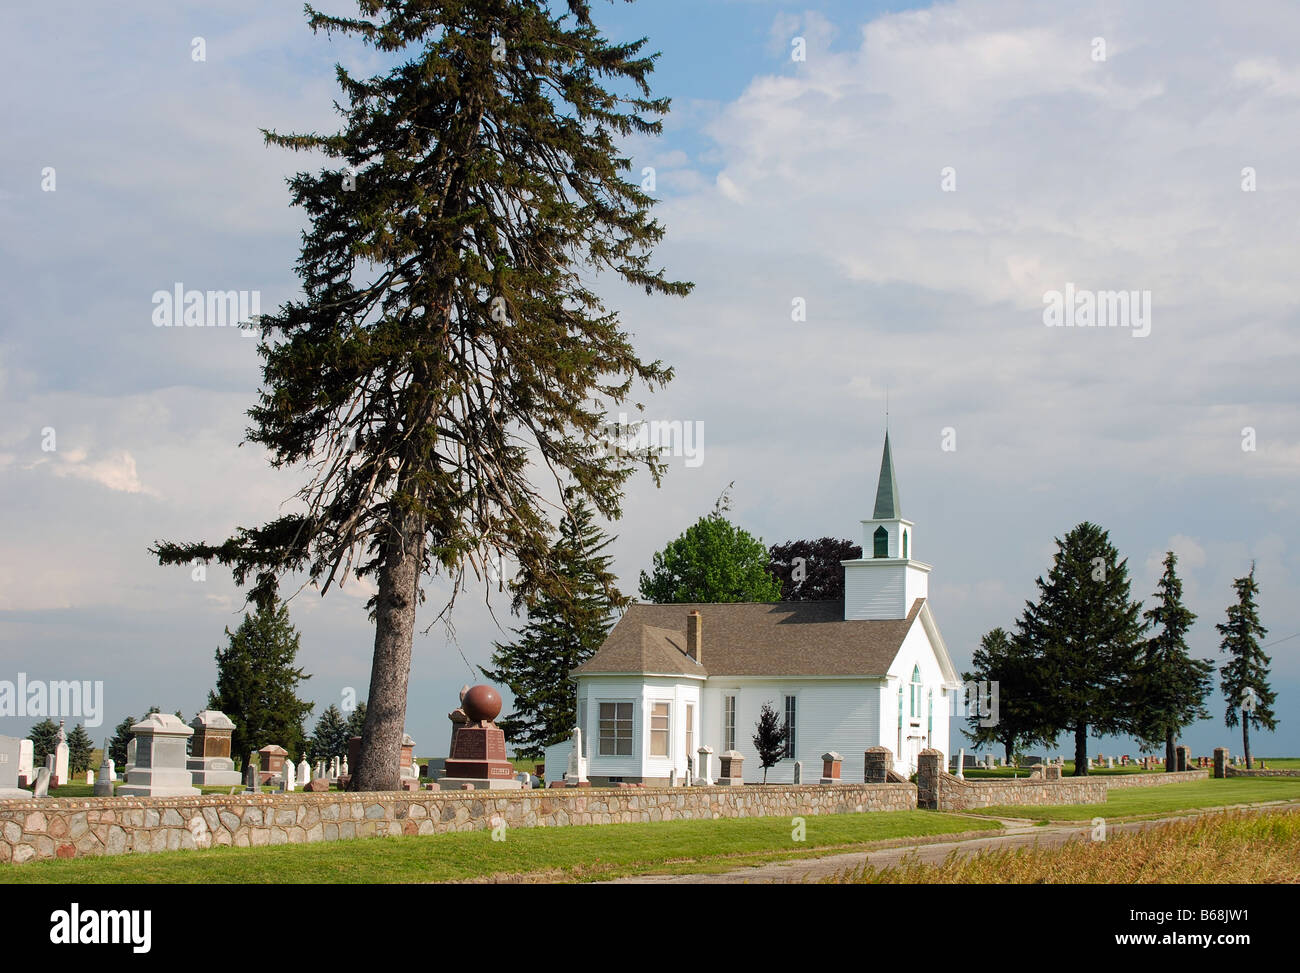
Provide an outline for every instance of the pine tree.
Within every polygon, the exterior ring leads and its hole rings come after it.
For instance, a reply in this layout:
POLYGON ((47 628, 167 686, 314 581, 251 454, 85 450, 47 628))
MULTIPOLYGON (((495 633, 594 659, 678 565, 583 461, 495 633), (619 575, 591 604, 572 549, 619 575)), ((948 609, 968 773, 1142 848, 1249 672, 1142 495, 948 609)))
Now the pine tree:
POLYGON ((1231 656, 1221 669, 1221 688, 1226 700, 1225 725, 1230 728, 1241 723, 1247 770, 1252 768, 1249 732, 1252 725, 1258 729, 1274 730, 1278 722, 1272 708, 1276 698, 1268 683, 1271 660, 1261 649, 1260 640, 1268 633, 1259 620, 1255 598, 1259 591, 1253 562, 1249 574, 1232 582, 1239 601, 1227 609, 1227 622, 1215 625, 1222 637, 1221 650, 1231 656))
POLYGON ((769 552, 771 574, 781 583, 780 601, 794 601, 842 600, 844 596, 844 570, 841 561, 862 558, 862 547, 849 540, 824 537, 816 541, 798 540, 772 546, 769 552))
POLYGON ((59 725, 47 717, 33 726, 27 737, 33 741, 33 753, 34 769, 45 765, 47 756, 56 750, 59 725))
POLYGON ((253 614, 247 614, 234 634, 227 628, 228 646, 216 650, 217 686, 209 695, 207 708, 224 712, 236 724, 232 739, 232 755, 239 758, 242 766, 247 767, 253 752, 267 745, 277 744, 293 754, 302 752, 304 745, 303 721, 314 706, 301 700, 296 695, 298 683, 310 677, 294 665, 301 638, 291 623, 287 605, 276 601, 259 607, 253 614))
POLYGON ((775 602, 781 598, 782 583, 772 572, 769 552, 760 540, 732 523, 725 515, 730 509, 729 487, 719 498, 712 513, 700 519, 654 556, 652 573, 640 572, 640 591, 642 598, 655 603, 706 603, 775 602))
POLYGON ((1044 725, 1039 702, 1048 690, 1032 653, 1023 642, 997 627, 984 635, 972 658, 973 671, 962 674, 963 681, 978 687, 976 692, 968 694, 967 728, 961 732, 977 746, 1002 744, 1007 764, 1022 748, 1037 744, 1053 746, 1057 735, 1044 725), (981 697, 981 705, 976 708, 976 696, 981 697), (996 691, 996 710, 992 699, 996 691))
POLYGON ((1211 690, 1211 676, 1214 671, 1213 662, 1191 658, 1185 637, 1196 617, 1182 602, 1182 583, 1175 570, 1177 556, 1169 550, 1164 561, 1164 571, 1154 596, 1156 603, 1142 615, 1150 625, 1159 627, 1159 631, 1144 642, 1136 690, 1140 703, 1137 736, 1145 743, 1163 742, 1165 748, 1167 772, 1176 770, 1175 748, 1177 735, 1192 722, 1209 717, 1204 704, 1211 690))
POLYGON ((518 584, 529 600, 559 584, 549 571, 547 502, 532 482, 535 474, 568 482, 607 519, 618 519, 625 480, 644 464, 657 482, 666 464, 651 448, 611 454, 603 433, 608 415, 628 398, 634 383, 653 390, 673 377, 663 362, 643 362, 589 280, 602 269, 647 292, 685 296, 692 285, 667 279, 651 260, 665 229, 649 216, 655 200, 634 180, 621 140, 659 134, 669 101, 651 97, 648 79, 657 56, 643 54, 644 40, 610 44, 593 23, 586 0, 570 0, 560 13, 547 0, 359 0, 359 18, 334 17, 306 8, 310 27, 372 46, 389 70, 364 80, 337 66, 343 128, 333 135, 264 133, 270 145, 323 153, 343 166, 291 179, 292 200, 310 216, 297 269, 306 296, 261 319, 264 388, 247 439, 269 449, 275 466, 305 464, 316 472, 301 492, 302 510, 238 532, 223 544, 158 542, 152 550, 163 564, 189 564, 194 557, 233 566, 236 583, 252 580, 254 601, 267 599, 284 573, 301 570, 324 591, 350 573, 375 577, 375 644, 357 788, 396 790, 413 637, 422 576, 435 569, 452 578, 443 618, 471 571, 506 557, 519 565, 518 584))
POLYGON ((67 736, 66 741, 69 750, 68 763, 70 773, 84 773, 89 768, 91 755, 94 749, 93 742, 82 724, 77 724, 67 736))
POLYGON ((759 717, 755 725, 755 732, 752 741, 757 753, 764 773, 763 782, 766 783, 768 769, 780 761, 785 753, 785 746, 788 736, 788 725, 778 714, 770 702, 765 702, 762 706, 759 717))
POLYGON ((509 687, 514 697, 513 711, 498 723, 521 758, 541 757, 545 748, 568 737, 576 723, 576 695, 567 674, 593 655, 605 639, 616 612, 631 601, 617 590, 615 577, 610 568, 612 557, 604 553, 615 538, 609 537, 597 526, 590 506, 581 498, 570 494, 565 503, 572 513, 562 521, 557 542, 552 546, 553 570, 564 583, 564 596, 545 594, 528 611, 527 625, 514 631, 517 638, 509 644, 495 643, 491 668, 479 667, 486 678, 509 687))
POLYGON ((1101 527, 1084 521, 1056 542, 1058 549, 1048 577, 1035 579, 1040 593, 1038 603, 1027 603, 1018 626, 1018 637, 1032 654, 1032 662, 1042 675, 1041 695, 1034 701, 1050 733, 1072 732, 1075 740, 1075 776, 1087 775, 1087 748, 1089 729, 1098 734, 1133 732, 1137 724, 1138 709, 1134 691, 1144 630, 1139 602, 1131 600, 1127 567, 1101 527))
POLYGON ((324 710, 316 723, 308 750, 309 760, 313 762, 320 760, 329 760, 336 756, 342 756, 348 754, 349 727, 338 708, 332 704, 324 710))
POLYGON ((347 734, 344 747, 339 753, 340 757, 347 754, 347 741, 356 736, 362 736, 366 717, 366 701, 361 701, 349 715, 347 723, 347 734))

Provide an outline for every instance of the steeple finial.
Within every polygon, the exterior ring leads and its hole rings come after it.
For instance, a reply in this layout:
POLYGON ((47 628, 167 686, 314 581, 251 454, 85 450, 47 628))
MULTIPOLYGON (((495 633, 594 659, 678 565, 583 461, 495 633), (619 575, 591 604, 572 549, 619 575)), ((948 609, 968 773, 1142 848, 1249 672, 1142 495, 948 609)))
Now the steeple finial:
POLYGON ((901 518, 901 511, 896 478, 893 465, 888 431, 886 431, 878 484, 873 515, 874 520, 901 518))

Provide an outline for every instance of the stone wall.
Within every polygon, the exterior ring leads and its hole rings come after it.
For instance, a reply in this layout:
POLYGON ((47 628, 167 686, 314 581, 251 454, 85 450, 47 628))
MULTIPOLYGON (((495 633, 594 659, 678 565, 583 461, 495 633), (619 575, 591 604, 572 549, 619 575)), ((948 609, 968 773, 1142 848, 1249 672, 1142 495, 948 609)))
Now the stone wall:
POLYGON ((1211 770, 1202 768, 1178 772, 1158 772, 1099 776, 1095 779, 1104 780, 1110 789, 1145 787, 1150 787, 1208 779, 1211 770))
POLYGON ((575 789, 459 792, 394 792, 208 796, 169 798, 97 798, 0 801, 0 863, 50 858, 205 848, 215 845, 258 846, 395 835, 425 835, 487 829, 502 821, 507 827, 530 827, 911 810, 917 806, 917 788, 909 783, 818 785, 784 785, 696 788, 575 789))
POLYGON ((965 780, 949 773, 942 767, 942 755, 938 750, 923 750, 918 760, 918 807, 943 811, 957 811, 1001 805, 1050 805, 1103 803, 1106 799, 1106 782, 1099 777, 1049 780, 1042 777, 965 780))
POLYGON ((1225 777, 1300 777, 1300 770, 1282 769, 1256 769, 1248 770, 1227 765, 1225 771, 1225 777))

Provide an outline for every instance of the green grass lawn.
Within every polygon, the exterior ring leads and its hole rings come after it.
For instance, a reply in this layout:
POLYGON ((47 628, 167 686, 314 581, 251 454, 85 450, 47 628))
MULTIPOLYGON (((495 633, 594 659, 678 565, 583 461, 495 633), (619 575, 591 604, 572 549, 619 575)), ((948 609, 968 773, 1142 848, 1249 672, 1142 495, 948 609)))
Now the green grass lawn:
POLYGON ((1300 778, 1230 778, 1221 780, 1210 779, 1155 787, 1144 787, 1114 790, 1105 804, 1041 806, 1001 806, 974 810, 974 814, 1058 821, 1088 820, 1098 816, 1109 818, 1155 816, 1178 811, 1238 804, 1288 800, 1300 800, 1300 778))
POLYGON ((232 848, 45 861, 0 868, 0 883, 412 883, 470 879, 489 875, 548 872, 547 880, 578 881, 652 872, 701 872, 838 850, 889 839, 998 828, 995 822, 925 811, 806 816, 806 840, 795 843, 789 817, 512 829, 503 841, 493 841, 488 830, 421 837, 391 837, 254 848, 232 848))

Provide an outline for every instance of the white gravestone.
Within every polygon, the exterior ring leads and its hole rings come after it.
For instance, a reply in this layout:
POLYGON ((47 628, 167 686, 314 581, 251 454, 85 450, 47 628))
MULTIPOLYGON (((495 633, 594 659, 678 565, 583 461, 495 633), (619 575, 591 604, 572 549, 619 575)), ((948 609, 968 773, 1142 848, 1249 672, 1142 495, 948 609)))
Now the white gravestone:
POLYGON ((48 793, 50 784, 50 772, 47 766, 38 769, 37 776, 32 797, 41 798, 48 797, 48 793))
POLYGON ((281 788, 282 792, 289 793, 294 792, 296 771, 292 760, 286 757, 281 774, 281 788))
POLYGON ((32 797, 31 793, 18 787, 21 746, 21 739, 0 735, 0 799, 15 798, 25 799, 32 797))
POLYGON ((587 782, 587 758, 582 755, 582 733, 581 728, 575 727, 572 734, 572 748, 570 752, 565 780, 566 786, 579 786, 583 782, 587 782))
POLYGON ((125 782, 117 791, 117 796, 145 797, 150 796, 185 796, 198 795, 200 790, 192 785, 192 775, 187 766, 186 745, 194 731, 173 714, 153 713, 131 728, 136 745, 135 764, 128 769, 125 782))
POLYGON ((711 761, 713 750, 710 745, 703 745, 698 750, 697 774, 693 782, 697 786, 713 786, 713 779, 711 775, 711 761))
POLYGON ((31 787, 35 782, 34 754, 33 741, 29 739, 20 739, 19 744, 19 753, 17 765, 18 787, 31 787))
POLYGON ((348 760, 345 755, 342 760, 341 769, 341 776, 349 776, 349 767, 348 760))
POLYGON ((297 767, 297 781, 300 786, 305 786, 311 778, 311 769, 304 754, 297 767))
POLYGON ((55 750, 55 764, 53 770, 53 786, 61 786, 70 783, 68 762, 69 756, 69 750, 63 721, 61 719, 55 750))

